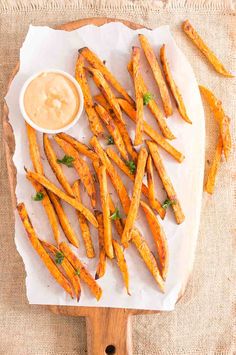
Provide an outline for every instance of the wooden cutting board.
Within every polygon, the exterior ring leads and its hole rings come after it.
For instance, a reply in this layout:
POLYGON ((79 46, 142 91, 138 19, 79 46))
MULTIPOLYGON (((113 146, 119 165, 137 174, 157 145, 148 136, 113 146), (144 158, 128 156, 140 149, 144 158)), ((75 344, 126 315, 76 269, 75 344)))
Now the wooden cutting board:
MULTIPOLYGON (((82 316, 86 318, 87 332, 87 347, 88 355, 102 355, 106 354, 127 355, 132 355, 132 346, 131 315, 153 313, 159 313, 156 311, 150 311, 144 310, 104 308, 71 306, 49 306, 51 311, 57 314, 61 314, 71 316, 82 316)), ((16 206, 15 185, 16 187, 16 173, 12 158, 15 148, 15 142, 12 128, 8 121, 8 109, 6 103, 4 103, 3 114, 3 134, 5 146, 8 172, 9 177, 12 201, 14 210, 15 210, 16 206)), ((98 26, 111 22, 121 22, 133 29, 138 29, 143 27, 143 26, 127 21, 107 18, 90 18, 76 21, 61 25, 56 28, 71 31, 86 25, 91 24, 98 26)), ((11 76, 8 87, 19 69, 19 62, 11 76)), ((180 297, 183 295, 187 281, 181 292, 180 297)))

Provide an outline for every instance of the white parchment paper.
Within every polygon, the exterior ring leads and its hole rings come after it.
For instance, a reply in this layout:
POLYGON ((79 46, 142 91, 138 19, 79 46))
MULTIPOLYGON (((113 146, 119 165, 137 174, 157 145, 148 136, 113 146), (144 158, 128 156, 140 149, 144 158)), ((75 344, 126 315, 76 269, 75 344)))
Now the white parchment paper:
MULTIPOLYGON (((125 253, 130 275, 131 297, 126 293, 120 272, 115 262, 108 261, 106 275, 98 281, 103 290, 103 295, 99 303, 91 295, 86 285, 82 284, 82 294, 79 304, 68 296, 57 284, 46 269, 30 244, 17 213, 15 217, 15 240, 17 248, 25 263, 27 297, 31 304, 75 305, 105 307, 118 307, 160 310, 172 310, 192 268, 199 224, 201 203, 204 161, 204 144, 205 138, 204 115, 198 87, 192 68, 183 54, 177 46, 167 26, 161 27, 154 30, 132 30, 119 23, 110 23, 100 27, 86 26, 72 32, 54 30, 47 27, 37 27, 31 26, 20 52, 20 69, 12 83, 6 99, 10 111, 9 118, 15 135, 16 147, 13 161, 17 169, 17 181, 16 194, 18 202, 24 201, 36 230, 40 238, 53 242, 52 232, 41 203, 32 201, 34 190, 25 177, 24 166, 32 170, 28 149, 25 125, 20 113, 18 100, 20 90, 24 82, 31 74, 44 69, 62 69, 73 75, 78 48, 87 46, 97 53, 132 96, 133 87, 126 68, 133 45, 139 45, 137 34, 142 33, 148 37, 158 55, 161 44, 166 43, 168 60, 175 80, 182 94, 192 125, 185 123, 175 109, 173 116, 167 119, 169 126, 177 138, 172 142, 175 147, 185 154, 185 160, 181 165, 160 148, 167 171, 177 192, 186 216, 184 223, 179 226, 175 223, 171 209, 168 210, 165 220, 161 221, 167 236, 170 254, 169 272, 166 283, 166 293, 162 294, 134 247, 130 247, 125 253)), ((91 273, 95 273, 98 258, 87 260, 75 212, 68 204, 62 203, 78 236, 81 246, 78 251, 74 248, 75 252, 87 266, 91 273)), ((88 127, 88 122, 85 113, 76 127, 67 132, 87 144, 91 135, 88 127)), ((149 228, 143 214, 139 211, 137 225, 145 237, 152 251, 156 254, 155 248, 149 228)), ((161 106, 157 87, 153 81, 149 68, 143 57, 142 64, 149 89, 154 95, 161 106)), ((42 138, 40 133, 41 153, 47 177, 59 186, 46 160, 42 147, 42 138)), ((78 177, 72 169, 62 167, 71 183, 78 177)), ((160 182, 156 177, 158 197, 162 202, 166 198, 160 182)), ((158 130, 157 124, 145 107, 145 119, 158 130)), ((132 186, 126 177, 119 171, 131 196, 132 186)), ((95 229, 91 228, 94 244, 98 255, 97 233, 95 229)), ((111 190, 116 204, 120 209, 120 204, 115 193, 111 190)), ((63 152, 54 145, 59 158, 64 156, 63 152)), ((129 124, 129 128, 132 136, 134 127, 129 124)), ((89 203, 84 193, 83 202, 89 203)), ((61 241, 63 236, 61 231, 61 241)))

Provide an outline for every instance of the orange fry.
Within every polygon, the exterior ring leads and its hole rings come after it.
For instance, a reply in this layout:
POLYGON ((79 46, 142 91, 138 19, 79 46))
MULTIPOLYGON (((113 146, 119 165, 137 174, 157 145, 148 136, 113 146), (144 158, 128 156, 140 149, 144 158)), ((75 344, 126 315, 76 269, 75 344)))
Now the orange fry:
POLYGON ((156 216, 152 210, 145 202, 141 201, 140 200, 140 204, 145 214, 155 243, 160 263, 161 269, 161 276, 165 281, 168 269, 168 261, 169 257, 168 252, 168 247, 166 237, 164 231, 159 222, 156 216))
MULTIPOLYGON (((166 140, 151 127, 148 123, 144 121, 144 133, 146 134, 154 141, 159 145, 167 152, 179 162, 181 163, 185 156, 176 149, 166 140)), ((132 106, 126 101, 122 99, 118 99, 118 103, 119 103, 122 109, 133 122, 137 121, 136 120, 136 113, 132 106)))
MULTIPOLYGON (((167 125, 166 120, 164 116, 158 106, 156 102, 149 91, 147 87, 141 74, 140 72, 140 88, 144 99, 146 95, 149 95, 147 105, 150 111, 153 115, 157 122, 162 133, 165 138, 170 139, 170 140, 175 139, 175 137, 167 125)), ((132 61, 130 61, 127 66, 127 68, 132 78, 133 74, 133 66, 132 61)))
POLYGON ((127 292, 128 295, 130 295, 129 288, 129 275, 126 261, 124 256, 124 252, 122 246, 115 240, 113 240, 113 245, 118 266, 122 274, 122 275, 127 292))
POLYGON ((134 145, 139 145, 142 143, 143 127, 143 97, 141 88, 141 84, 140 63, 140 48, 138 47, 133 47, 132 50, 132 58, 131 60, 133 64, 133 76, 135 92, 136 104, 136 129, 135 134, 134 145))
POLYGON ((93 97, 95 98, 95 100, 107 110, 111 115, 114 119, 119 130, 126 147, 127 151, 131 157, 134 162, 138 161, 137 160, 138 155, 137 152, 133 146, 132 141, 127 130, 126 125, 121 122, 118 120, 117 119, 111 107, 106 100, 103 95, 97 95, 93 97))
POLYGON ((100 299, 102 294, 102 290, 100 287, 82 263, 76 256, 65 242, 61 242, 63 243, 60 243, 60 249, 69 261, 73 266, 79 275, 82 280, 86 283, 98 301, 100 299))
POLYGON ((26 128, 29 145, 29 150, 32 163, 35 171, 41 174, 44 174, 44 171, 41 159, 38 142, 37 141, 37 133, 35 129, 33 128, 26 122, 26 128))
POLYGON ((68 203, 73 207, 82 213, 90 223, 92 223, 97 229, 97 223, 96 219, 92 213, 91 214, 90 210, 85 207, 73 198, 69 196, 61 190, 58 188, 50 181, 42 175, 34 172, 28 171, 27 173, 27 177, 29 177, 37 181, 46 188, 46 189, 51 191, 60 198, 68 203))
POLYGON ((121 110, 116 98, 102 74, 99 70, 89 67, 90 68, 86 68, 91 75, 94 81, 94 82, 98 88, 105 97, 108 102, 109 103, 117 118, 120 122, 125 123, 123 119, 121 110))
POLYGON ((58 137, 69 143, 80 153, 92 160, 96 159, 97 157, 96 153, 91 149, 93 148, 88 147, 86 144, 82 143, 75 138, 65 133, 60 133, 56 135, 58 137))
POLYGON ((27 176, 28 179, 34 187, 37 193, 41 193, 43 195, 42 204, 48 217, 50 223, 52 228, 54 237, 57 244, 59 243, 59 239, 60 235, 58 226, 58 222, 56 214, 50 199, 47 191, 41 184, 34 180, 28 177, 27 176))
POLYGON ((93 67, 97 69, 102 73, 105 78, 116 90, 118 92, 131 104, 134 105, 134 101, 133 100, 128 94, 126 91, 117 80, 104 64, 97 56, 94 52, 91 51, 88 47, 84 47, 84 48, 79 49, 79 51, 93 67))
POLYGON ((113 119, 105 109, 101 105, 97 104, 95 104, 95 109, 99 116, 105 124, 109 133, 113 137, 115 145, 124 159, 128 160, 128 154, 126 150, 125 145, 123 141, 122 137, 118 128, 114 120, 113 119))
POLYGON ((106 253, 106 254, 111 260, 114 256, 114 255, 112 243, 112 237, 111 220, 110 216, 109 199, 109 195, 107 185, 106 167, 103 165, 101 165, 98 170, 98 174, 100 189, 101 204, 103 213, 104 236, 104 246, 106 253))
POLYGON ((100 136, 103 132, 103 128, 98 116, 97 115, 95 109, 94 111, 93 102, 89 87, 85 73, 84 64, 84 58, 83 56, 79 54, 76 64, 75 71, 75 77, 76 79, 79 83, 81 87, 83 93, 84 99, 84 105, 85 109, 88 119, 90 128, 92 132, 95 136, 100 136))
MULTIPOLYGON (((117 218, 118 219, 114 219, 113 221, 117 232, 120 237, 122 236, 123 230, 122 220, 117 218)), ((110 215, 114 214, 116 212, 116 208, 113 202, 111 195, 109 193, 109 203, 110 215)), ((98 172, 100 165, 100 161, 98 159, 93 161, 94 170, 95 170, 97 177, 99 174, 99 170, 98 172)), ((96 216, 96 213, 95 214, 96 216)))
MULTIPOLYGON (((88 258, 92 258, 95 257, 95 254, 92 240, 90 232, 89 226, 85 217, 85 216, 78 211, 77 212, 78 218, 80 226, 81 232, 85 247, 86 250, 86 254, 88 258)), ((72 187, 74 194, 75 197, 79 203, 82 203, 80 191, 80 183, 78 179, 77 181, 75 181, 72 187)))
POLYGON ((214 157, 208 173, 207 180, 205 186, 205 191, 209 193, 209 194, 213 194, 215 186, 215 183, 217 172, 218 171, 221 159, 223 148, 222 138, 220 136, 218 142, 216 149, 214 157))
POLYGON ((92 207, 95 208, 96 204, 96 193, 95 189, 94 180, 91 172, 88 165, 80 156, 77 150, 69 143, 62 139, 57 136, 54 137, 54 138, 58 145, 62 148, 66 155, 73 157, 74 161, 73 162, 73 166, 77 172, 90 198, 92 207))
POLYGON ((65 175, 60 165, 57 161, 57 157, 53 149, 47 134, 43 134, 43 142, 45 154, 49 163, 57 179, 65 191, 68 195, 73 196, 73 192, 71 187, 65 176, 65 175))
POLYGON ((61 205, 59 198, 53 193, 50 191, 48 191, 49 196, 52 203, 57 214, 58 219, 62 229, 66 237, 71 244, 78 248, 79 246, 78 238, 77 237, 68 219, 64 210, 61 205))
POLYGON ((223 110, 221 101, 217 99, 213 93, 210 90, 203 86, 199 86, 200 91, 206 100, 210 108, 213 113, 215 119, 219 125, 220 132, 222 139, 224 154, 227 161, 232 147, 231 135, 230 132, 229 118, 225 115, 224 110, 223 110))
POLYGON ((95 136, 90 140, 90 143, 92 147, 93 147, 98 156, 102 163, 106 168, 108 174, 115 189, 116 190, 120 200, 123 208, 126 214, 128 214, 130 205, 130 199, 128 195, 127 191, 122 181, 122 180, 113 166, 110 161, 106 153, 100 144, 95 136))
POLYGON ((139 37, 140 43, 144 51, 146 58, 149 63, 150 66, 153 73, 153 75, 159 89, 165 113, 167 117, 172 115, 173 112, 172 107, 171 101, 167 87, 165 82, 159 65, 153 49, 152 48, 148 40, 144 35, 140 34, 139 33, 139 37))
POLYGON ((95 215, 97 219, 98 223, 98 230, 99 250, 99 262, 97 266, 95 277, 95 281, 103 276, 104 276, 106 269, 106 253, 104 247, 104 233, 103 216, 102 212, 98 211, 95 211, 95 215))
POLYGON ((208 60, 211 65, 212 63, 212 65, 216 71, 224 76, 229 77, 235 77, 230 73, 228 72, 220 61, 204 42, 200 36, 187 19, 186 21, 183 22, 183 30, 186 34, 192 41, 202 53, 208 60))
POLYGON ((177 224, 180 224, 184 221, 185 217, 176 193, 169 177, 166 171, 160 155, 158 149, 158 147, 156 143, 150 141, 146 141, 147 144, 149 149, 155 166, 166 192, 169 199, 172 203, 171 206, 172 206, 175 217, 177 224))
POLYGON ((165 45, 163 45, 160 50, 160 58, 165 76, 165 77, 176 103, 177 108, 182 118, 187 122, 191 124, 193 124, 192 123, 187 114, 187 113, 183 99, 178 87, 175 82, 173 78, 172 74, 170 70, 166 55, 165 45))
POLYGON ((45 250, 40 242, 32 225, 31 221, 29 217, 26 209, 24 203, 18 203, 17 208, 18 212, 28 236, 29 239, 33 247, 38 254, 45 265, 51 274, 54 278, 67 293, 69 293, 72 298, 73 298, 73 291, 71 286, 67 279, 64 276, 57 267, 45 250))
POLYGON ((147 243, 140 233, 137 229, 132 229, 131 234, 131 240, 137 249, 141 257, 145 263, 148 268, 150 272, 153 276, 159 287, 162 292, 164 293, 164 282, 160 274, 156 260, 153 255, 149 248, 147 243))
POLYGON ((121 240, 123 244, 126 248, 130 239, 130 233, 134 225, 137 216, 140 200, 141 190, 143 177, 145 172, 146 163, 148 154, 145 148, 141 148, 138 158, 137 166, 134 184, 132 197, 129 211, 124 228, 124 229, 121 240))
POLYGON ((54 261, 57 265, 61 265, 70 281, 75 291, 75 296, 76 294, 77 301, 79 301, 81 293, 81 289, 79 276, 77 275, 76 271, 65 256, 60 251, 60 250, 53 245, 45 241, 41 240, 40 241, 41 243, 44 248, 50 252, 51 252, 54 257, 54 261))

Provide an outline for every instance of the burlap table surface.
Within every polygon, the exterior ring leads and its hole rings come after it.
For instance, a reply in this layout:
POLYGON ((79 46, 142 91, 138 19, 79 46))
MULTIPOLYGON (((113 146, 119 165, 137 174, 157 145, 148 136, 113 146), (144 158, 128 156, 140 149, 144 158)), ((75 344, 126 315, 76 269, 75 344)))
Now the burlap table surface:
MULTIPOLYGON (((202 354, 232 354, 236 352, 233 328, 235 312, 234 306, 235 302, 235 264, 234 259, 236 223, 235 182, 236 177, 234 152, 227 164, 223 163, 220 169, 215 194, 211 197, 204 194, 203 200, 201 224, 194 268, 185 294, 173 312, 160 314, 133 317, 133 330, 134 354, 202 354)), ((0 88, 1 102, 10 75, 18 59, 20 47, 30 24, 52 26, 80 18, 105 16, 127 19, 151 27, 169 23, 178 44, 191 62, 199 83, 204 84, 213 90, 222 100, 227 113, 231 120, 232 133, 235 138, 235 80, 220 77, 210 67, 181 31, 180 22, 188 17, 219 56, 224 59, 225 66, 236 71, 235 61, 236 29, 235 14, 229 1, 218 2, 200 1, 175 1, 162 3, 161 1, 125 1, 121 2, 103 1, 8 1, 1 0, 0 5, 0 53, 1 75, 0 88)), ((86 353, 86 343, 85 322, 83 318, 73 318, 54 315, 46 307, 28 305, 25 287, 25 272, 23 263, 14 246, 14 223, 3 143, 1 138, 0 163, 0 234, 1 238, 0 257, 0 354, 9 355, 70 355, 86 353)), ((216 144, 217 128, 213 119, 206 110, 207 141, 206 146, 206 159, 212 160, 213 148, 216 144)))

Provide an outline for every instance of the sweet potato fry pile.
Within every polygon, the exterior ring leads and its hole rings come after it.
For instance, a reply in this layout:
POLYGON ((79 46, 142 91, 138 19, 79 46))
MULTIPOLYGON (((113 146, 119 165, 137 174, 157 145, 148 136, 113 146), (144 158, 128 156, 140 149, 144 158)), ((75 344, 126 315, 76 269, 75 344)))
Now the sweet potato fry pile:
MULTIPOLYGON (((127 66, 133 86, 134 100, 98 56, 93 51, 86 47, 80 49, 75 68, 75 77, 83 91, 85 109, 92 135, 88 145, 66 133, 60 133, 51 137, 43 133, 43 147, 48 163, 60 186, 60 188, 46 176, 36 131, 27 124, 26 127, 29 145, 29 152, 33 169, 26 169, 26 176, 36 191, 33 201, 41 201, 51 226, 56 245, 49 243, 38 236, 30 220, 24 203, 19 203, 17 209, 31 244, 53 277, 68 294, 79 301, 81 294, 81 282, 87 284, 91 292, 98 301, 102 295, 102 290, 96 280, 105 276, 107 263, 116 261, 122 277, 126 291, 130 295, 129 269, 125 255, 131 244, 136 248, 159 288, 163 292, 169 264, 168 244, 164 229, 159 219, 165 219, 167 207, 171 207, 177 224, 184 223, 185 216, 174 187, 175 183, 170 178, 159 150, 164 150, 174 162, 182 163, 185 155, 168 142, 176 138, 167 124, 166 117, 171 116, 173 112, 170 94, 172 95, 180 115, 188 123, 192 123, 179 89, 174 79, 168 59, 168 49, 164 43, 160 50, 160 68, 157 49, 152 47, 147 37, 140 33, 138 37, 140 45, 131 48, 131 59, 127 66), (140 60, 142 52, 158 90, 163 108, 159 108, 156 100, 144 81, 142 64, 140 60), (155 246, 155 256, 151 250, 147 241, 141 234, 136 225, 140 210, 146 218, 155 246), (68 244, 80 249, 82 244, 87 257, 98 259, 94 278, 68 244), (71 224, 63 206, 64 202, 73 207, 77 215, 79 228, 71 224), (156 173, 159 177, 167 199, 161 204, 156 196, 158 191, 154 177, 156 173), (158 124, 159 132, 145 121, 146 105, 158 124), (117 168, 133 182, 132 188, 129 192, 125 183, 117 168), (129 117, 135 126, 134 136, 131 137, 125 117, 129 117), (72 183, 67 177, 66 169, 72 169, 78 176, 72 183), (90 86, 92 80, 100 93, 92 97, 90 86), (109 189, 111 183, 119 200, 120 208, 109 189), (89 207, 84 204, 83 193, 89 197, 89 207), (98 243, 95 243, 94 232, 96 230, 98 243)), ((219 139, 206 183, 205 188, 208 193, 213 193, 217 171, 223 154, 228 160, 231 148, 231 141, 229 119, 225 114, 221 103, 208 88, 200 86, 200 90, 210 107, 219 128, 219 139)), ((232 76, 209 49, 188 21, 184 21, 183 30, 203 53, 218 72, 225 76, 232 76)))

